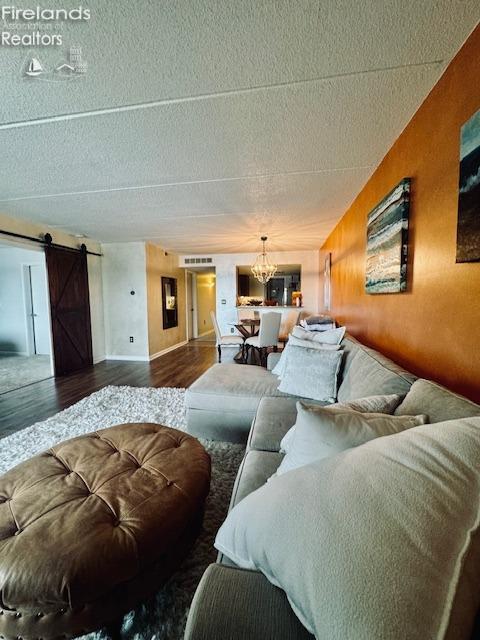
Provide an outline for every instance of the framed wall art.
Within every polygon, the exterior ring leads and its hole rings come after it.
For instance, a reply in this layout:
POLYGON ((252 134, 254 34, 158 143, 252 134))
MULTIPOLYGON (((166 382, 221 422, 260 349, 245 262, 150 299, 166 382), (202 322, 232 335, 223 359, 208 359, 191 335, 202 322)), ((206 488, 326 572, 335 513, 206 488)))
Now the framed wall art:
POLYGON ((175 278, 167 277, 161 277, 162 289, 162 305, 163 325, 163 329, 173 328, 178 326, 178 314, 177 285, 177 281, 175 278))
POLYGON ((407 286, 408 225, 409 217, 410 191, 410 178, 405 178, 368 214, 367 227, 366 286, 366 292, 370 294, 397 293, 405 291, 407 286))
POLYGON ((461 127, 459 197, 458 206, 456 263, 480 261, 480 109, 461 127))

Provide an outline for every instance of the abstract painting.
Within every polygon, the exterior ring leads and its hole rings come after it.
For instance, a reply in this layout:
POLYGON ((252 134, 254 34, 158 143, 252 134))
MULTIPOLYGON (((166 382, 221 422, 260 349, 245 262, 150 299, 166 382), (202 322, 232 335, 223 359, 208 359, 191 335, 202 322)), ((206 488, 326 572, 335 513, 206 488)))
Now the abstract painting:
POLYGON ((405 178, 368 214, 367 233, 366 290, 370 294, 395 293, 405 291, 407 283, 407 264, 408 230, 410 192, 410 178, 405 178))
POLYGON ((457 235, 457 248, 456 263, 480 261, 480 109, 464 124, 461 130, 459 201, 457 235))

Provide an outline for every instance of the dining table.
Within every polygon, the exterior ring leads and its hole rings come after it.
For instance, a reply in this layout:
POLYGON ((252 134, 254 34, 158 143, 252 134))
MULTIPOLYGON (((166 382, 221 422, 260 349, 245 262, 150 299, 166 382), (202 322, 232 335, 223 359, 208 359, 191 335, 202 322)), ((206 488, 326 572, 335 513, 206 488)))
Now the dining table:
MULTIPOLYGON (((229 323, 230 325, 235 327, 243 337, 245 340, 251 337, 257 336, 259 332, 260 322, 260 318, 256 318, 254 319, 250 318, 242 319, 241 318, 236 322, 229 323)), ((244 344, 241 349, 234 357, 234 361, 239 364, 247 364, 245 354, 244 344)))

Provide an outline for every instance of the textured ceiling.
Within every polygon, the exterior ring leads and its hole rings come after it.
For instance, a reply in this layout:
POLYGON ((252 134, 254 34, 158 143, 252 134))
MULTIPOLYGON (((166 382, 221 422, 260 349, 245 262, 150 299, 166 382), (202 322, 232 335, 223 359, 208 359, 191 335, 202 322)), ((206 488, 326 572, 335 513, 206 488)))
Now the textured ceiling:
MULTIPOLYGON (((351 202, 480 18, 478 0, 393 1, 315 0, 169 0, 102 0, 81 3, 92 10, 91 22, 64 27, 65 46, 80 45, 90 69, 84 78, 56 83, 21 77, 25 60, 36 54, 45 67, 58 62, 65 50, 16 50, 0 47, 0 212, 106 241, 152 240, 168 250, 185 253, 256 251, 260 234, 268 234, 270 250, 317 248, 351 202)), ((76 7, 79 3, 63 1, 48 6, 76 7)))

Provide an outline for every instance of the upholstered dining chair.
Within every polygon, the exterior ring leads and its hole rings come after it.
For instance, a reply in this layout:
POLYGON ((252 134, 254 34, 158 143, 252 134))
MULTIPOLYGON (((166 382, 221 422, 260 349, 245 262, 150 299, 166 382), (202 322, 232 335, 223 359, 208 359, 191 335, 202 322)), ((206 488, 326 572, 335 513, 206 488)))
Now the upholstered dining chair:
POLYGON ((268 312, 261 315, 260 329, 258 336, 249 338, 245 341, 246 353, 246 361, 248 362, 249 351, 252 347, 260 356, 260 364, 266 367, 268 348, 272 347, 277 351, 282 314, 277 312, 268 312))
POLYGON ((237 335, 232 335, 222 336, 217 320, 216 313, 212 310, 210 314, 214 328, 216 337, 216 343, 218 354, 218 362, 221 362, 222 351, 222 347, 240 347, 243 352, 244 344, 244 337, 237 335))
POLYGON ((282 322, 280 328, 279 338, 279 342, 284 344, 288 341, 288 337, 292 330, 298 323, 302 312, 296 309, 288 310, 288 313, 283 316, 282 322))

